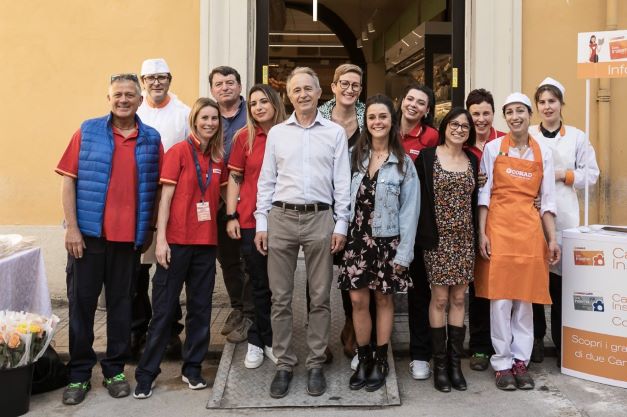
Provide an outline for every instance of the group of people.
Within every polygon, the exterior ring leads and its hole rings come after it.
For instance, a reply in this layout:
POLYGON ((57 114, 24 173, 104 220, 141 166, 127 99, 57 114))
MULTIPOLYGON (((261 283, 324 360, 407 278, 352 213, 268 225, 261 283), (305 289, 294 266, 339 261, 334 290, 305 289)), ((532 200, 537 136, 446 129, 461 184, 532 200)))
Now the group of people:
POLYGON ((564 87, 547 77, 534 96, 543 123, 530 128, 532 102, 522 93, 510 94, 501 108, 510 133, 497 132, 492 126, 495 110, 492 95, 484 89, 472 90, 464 108, 453 108, 434 129, 435 95, 427 86, 409 84, 396 111, 392 99, 377 93, 361 103, 362 69, 346 63, 336 69, 331 87, 335 98, 318 107, 321 91, 318 75, 308 67, 296 67, 287 78, 287 96, 295 111, 289 117, 276 90, 258 83, 242 98, 240 76, 233 67, 217 67, 210 74, 211 98, 199 98, 190 110, 168 90, 173 77, 164 59, 145 60, 140 74, 119 74, 111 77, 108 116, 85 121, 74 135, 56 170, 63 178, 62 201, 65 215, 70 326, 70 383, 63 392, 64 404, 78 404, 86 398, 96 357, 92 348, 94 312, 103 284, 107 308, 107 354, 101 362, 105 387, 114 399, 132 394, 123 368, 133 353, 138 357, 133 394, 138 399, 150 397, 166 352, 182 353, 182 381, 192 389, 205 388, 201 367, 209 345, 211 309, 217 259, 220 263, 233 310, 221 331, 233 343, 248 341, 244 367, 255 370, 267 358, 277 365, 268 393, 275 399, 287 396, 297 361, 292 338, 294 274, 301 247, 305 256, 308 312, 306 370, 308 395, 319 396, 327 391, 323 365, 329 362, 330 298, 334 263, 340 267, 337 282, 346 319, 341 341, 354 371, 348 379, 349 389, 375 391, 385 384, 396 293, 407 293, 412 378, 428 379, 433 371, 434 387, 443 392, 468 389, 460 364, 464 353, 464 297, 470 285, 470 331, 471 369, 484 370, 492 363, 498 389, 531 389, 535 385, 527 370, 534 342, 534 303, 561 305, 561 271, 548 268, 560 266, 560 230, 578 225, 577 189, 584 186, 583 168, 589 169, 588 182, 595 183, 598 173, 593 149, 581 131, 563 124, 564 87), (179 298, 184 283, 187 295, 185 325, 181 325, 179 298), (157 263, 152 282, 152 307, 148 293, 150 263, 157 263), (182 348, 179 335, 184 326, 187 333, 182 348))

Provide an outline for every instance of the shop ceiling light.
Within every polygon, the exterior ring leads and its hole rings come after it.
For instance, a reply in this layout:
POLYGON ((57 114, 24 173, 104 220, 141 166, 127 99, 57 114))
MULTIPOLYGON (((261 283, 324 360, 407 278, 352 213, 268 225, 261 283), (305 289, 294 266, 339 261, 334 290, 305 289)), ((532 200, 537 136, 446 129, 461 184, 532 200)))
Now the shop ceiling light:
POLYGON ((373 22, 371 20, 367 25, 367 31, 370 33, 374 33, 375 31, 375 27, 373 22))
POLYGON ((313 0, 313 21, 318 21, 318 0, 313 0))

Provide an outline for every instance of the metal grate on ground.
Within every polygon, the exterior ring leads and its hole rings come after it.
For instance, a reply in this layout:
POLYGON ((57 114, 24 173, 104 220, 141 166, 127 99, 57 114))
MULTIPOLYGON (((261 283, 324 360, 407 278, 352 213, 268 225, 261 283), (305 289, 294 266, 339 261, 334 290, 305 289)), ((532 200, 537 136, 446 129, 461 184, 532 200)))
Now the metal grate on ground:
POLYGON ((340 294, 335 285, 335 276, 331 291, 331 333, 329 346, 333 352, 334 358, 332 363, 323 367, 327 382, 327 392, 319 397, 309 396, 306 392, 306 372, 304 364, 307 352, 306 343, 305 270, 301 259, 295 274, 295 285, 293 301, 294 327, 293 340, 300 364, 294 369, 294 374, 288 395, 280 399, 274 399, 269 396, 269 387, 276 370, 275 365, 266 359, 260 368, 254 369, 246 369, 243 364, 247 349, 246 342, 237 345, 226 343, 207 408, 235 409, 246 408, 303 407, 336 407, 340 406, 361 407, 370 407, 400 405, 400 399, 393 356, 390 348, 388 355, 390 370, 386 385, 374 393, 363 390, 353 391, 348 388, 348 381, 353 371, 350 368, 350 360, 344 356, 339 336, 344 323, 344 318, 340 294))

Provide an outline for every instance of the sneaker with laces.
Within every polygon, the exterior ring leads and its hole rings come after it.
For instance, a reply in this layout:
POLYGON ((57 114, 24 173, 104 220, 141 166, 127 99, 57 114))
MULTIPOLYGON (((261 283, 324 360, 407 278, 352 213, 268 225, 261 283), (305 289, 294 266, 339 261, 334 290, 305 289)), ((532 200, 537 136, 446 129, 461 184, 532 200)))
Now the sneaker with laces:
POLYGON ((514 364, 511 370, 515 379, 516 387, 522 390, 530 390, 534 388, 535 384, 532 377, 528 372, 527 367, 523 361, 515 359, 514 364))
POLYGON ((351 361, 351 362, 350 366, 353 371, 356 371, 359 364, 359 358, 357 354, 355 354, 351 361))
POLYGON ((276 357, 273 353, 272 347, 265 346, 264 349, 264 353, 266 357, 272 361, 275 365, 278 363, 278 359, 276 357))
POLYGON ((243 319, 242 310, 232 310, 226 320, 221 330, 221 334, 226 336, 238 327, 241 323, 243 319))
POLYGON ((248 331, 252 324, 252 321, 248 318, 244 318, 241 322, 239 326, 238 326, 232 331, 228 334, 226 338, 228 342, 233 343, 239 343, 248 340, 248 331))
POLYGON ((79 382, 69 383, 64 390, 63 394, 63 398, 62 402, 66 405, 76 405, 82 402, 85 398, 86 394, 91 388, 90 380, 85 382, 79 382))
POLYGON ((203 389, 207 387, 207 383, 206 382, 201 376, 196 376, 194 377, 190 376, 188 377, 184 375, 182 377, 182 382, 187 383, 189 388, 193 390, 199 390, 203 389))
POLYGON ((247 353, 245 357, 244 364, 247 369, 253 369, 257 368, 262 365, 264 358, 264 353, 263 349, 253 344, 248 343, 248 348, 247 353))
POLYGON ((484 371, 488 368, 489 364, 489 355, 482 353, 474 353, 471 357, 469 363, 471 369, 477 371, 484 371))
POLYGON ((133 393, 133 397, 137 399, 144 399, 149 398, 152 394, 152 390, 155 386, 155 381, 151 381, 153 382, 138 382, 136 387, 133 393))
POLYGON ((495 373, 495 383, 497 387, 502 390, 511 391, 516 390, 516 381, 510 368, 505 370, 497 371, 495 373))
POLYGON ((428 379, 431 373, 430 366, 429 362, 427 361, 416 360, 412 360, 409 365, 410 369, 410 373, 413 379, 418 380, 423 380, 428 379))
POLYGON ((128 396, 130 393, 130 386, 124 374, 120 373, 111 378, 105 378, 103 381, 103 385, 108 391, 111 397, 116 398, 122 398, 128 396))

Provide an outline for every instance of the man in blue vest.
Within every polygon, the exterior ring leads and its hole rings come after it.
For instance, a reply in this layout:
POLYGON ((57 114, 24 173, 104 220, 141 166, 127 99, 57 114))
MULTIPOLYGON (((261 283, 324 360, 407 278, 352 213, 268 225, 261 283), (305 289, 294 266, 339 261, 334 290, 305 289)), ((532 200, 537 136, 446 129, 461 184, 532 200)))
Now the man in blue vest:
POLYGON ((108 95, 111 111, 106 116, 85 121, 73 136, 56 169, 63 177, 62 200, 66 226, 65 245, 68 252, 67 279, 67 291, 69 303, 69 345, 70 361, 68 365, 70 382, 63 394, 63 403, 69 405, 80 404, 91 387, 90 381, 93 367, 98 360, 92 346, 94 338, 93 326, 98 297, 104 284, 107 309, 107 352, 101 363, 105 386, 112 397, 117 398, 128 396, 131 390, 124 374, 125 364, 130 357, 130 340, 133 285, 142 247, 149 245, 154 227, 153 213, 157 193, 160 163, 163 153, 160 137, 156 130, 142 123, 135 113, 142 101, 140 84, 135 74, 112 75, 108 95))

